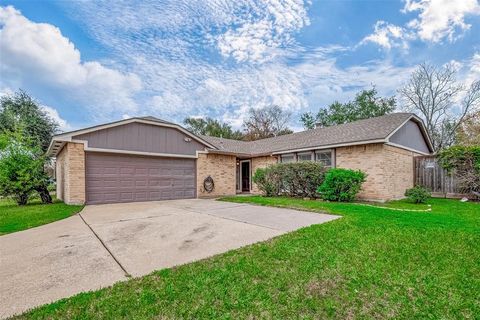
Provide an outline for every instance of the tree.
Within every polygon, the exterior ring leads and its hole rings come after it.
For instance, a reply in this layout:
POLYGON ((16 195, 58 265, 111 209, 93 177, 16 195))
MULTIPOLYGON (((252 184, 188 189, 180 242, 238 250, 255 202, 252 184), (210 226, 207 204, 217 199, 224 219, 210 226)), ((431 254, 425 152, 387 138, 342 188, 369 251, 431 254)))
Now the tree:
POLYGON ((341 103, 337 101, 331 104, 325 109, 320 109, 315 117, 312 113, 306 113, 301 116, 301 121, 306 129, 312 129, 316 126, 323 127, 342 124, 373 117, 381 116, 393 112, 396 107, 396 101, 395 97, 386 98, 378 97, 376 88, 375 87, 369 90, 363 90, 356 94, 355 99, 346 103, 341 103))
POLYGON ((33 191, 37 191, 40 196, 43 203, 51 203, 52 199, 47 188, 49 179, 44 170, 45 157, 37 150, 35 150, 27 144, 22 142, 21 136, 17 133, 8 135, 5 134, 1 135, 2 144, 0 150, 0 196, 11 197, 20 205, 25 205, 33 191))
POLYGON ((439 150, 438 157, 441 166, 456 177, 457 183, 464 193, 480 194, 480 145, 464 146, 457 145, 439 150))
POLYGON ((242 132, 238 130, 233 130, 231 126, 227 124, 211 118, 195 118, 192 117, 184 119, 184 123, 187 127, 188 130, 195 134, 200 135, 205 135, 224 138, 229 139, 242 140, 243 136, 242 132))
POLYGON ((427 130, 432 140, 433 146, 437 150, 450 146, 456 142, 456 133, 466 117, 480 105, 480 80, 474 81, 468 88, 465 84, 457 81, 456 76, 457 71, 451 63, 441 67, 437 67, 427 63, 423 63, 413 72, 404 88, 399 91, 405 102, 407 109, 420 114, 425 122, 427 130))
POLYGON ((464 119, 464 120, 460 125, 457 130, 456 137, 457 142, 461 145, 468 146, 480 145, 480 111, 476 111, 478 112, 473 113, 464 119))
POLYGON ((0 98, 0 133, 16 132, 21 129, 30 139, 31 147, 39 147, 41 151, 45 152, 49 145, 51 139, 58 129, 58 124, 51 118, 40 108, 39 104, 26 93, 21 90, 13 95, 8 95, 0 98))
POLYGON ((251 108, 249 109, 247 118, 244 120, 243 125, 245 128, 245 140, 251 141, 266 138, 282 135, 293 133, 293 131, 287 127, 291 114, 282 110, 279 106, 273 105, 257 109, 251 108))

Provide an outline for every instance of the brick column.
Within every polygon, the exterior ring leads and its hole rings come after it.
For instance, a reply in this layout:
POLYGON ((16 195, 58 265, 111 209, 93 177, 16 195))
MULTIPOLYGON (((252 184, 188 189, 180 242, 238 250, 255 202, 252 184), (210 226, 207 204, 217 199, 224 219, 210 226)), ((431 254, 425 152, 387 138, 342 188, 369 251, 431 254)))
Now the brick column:
POLYGON ((68 204, 84 204, 86 199, 85 194, 85 158, 84 145, 80 143, 76 143, 68 142, 63 148, 57 156, 57 161, 56 165, 57 169, 57 194, 61 200, 68 204))

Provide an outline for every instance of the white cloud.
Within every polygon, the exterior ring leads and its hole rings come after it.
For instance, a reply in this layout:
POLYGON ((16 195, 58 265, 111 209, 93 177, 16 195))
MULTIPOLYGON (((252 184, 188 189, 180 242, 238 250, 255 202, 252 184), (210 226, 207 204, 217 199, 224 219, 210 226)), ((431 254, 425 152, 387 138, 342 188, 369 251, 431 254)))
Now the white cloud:
POLYGON ((418 18, 411 20, 407 25, 417 33, 419 38, 425 41, 439 42, 446 38, 452 41, 462 34, 462 32, 469 29, 471 25, 465 22, 465 17, 469 15, 480 15, 480 3, 476 0, 407 0, 404 7, 403 12, 415 12, 420 11, 418 18))
POLYGON ((360 44, 364 44, 368 42, 373 42, 388 50, 394 47, 401 47, 405 49, 408 48, 408 44, 407 40, 411 38, 411 35, 408 34, 408 31, 401 27, 388 23, 384 21, 377 21, 374 27, 374 32, 363 39, 360 44))
POLYGON ((470 62, 470 68, 469 73, 466 79, 467 83, 470 84, 474 81, 479 80, 480 80, 480 52, 476 52, 473 56, 470 62))
POLYGON ((59 124, 59 130, 62 131, 68 131, 73 130, 71 125, 64 119, 60 116, 57 110, 53 108, 48 106, 42 105, 41 107, 49 117, 59 124))
MULTIPOLYGON (((380 94, 391 95, 408 73, 410 68, 394 67, 391 62, 374 61, 355 68, 340 68, 332 56, 346 52, 349 48, 334 46, 315 48, 302 48, 292 41, 294 33, 309 22, 303 1, 292 2, 284 1, 278 7, 276 1, 204 1, 200 4, 189 1, 146 1, 139 4, 134 1, 125 1, 120 5, 115 2, 73 2, 73 8, 66 7, 75 19, 82 23, 93 38, 111 50, 116 61, 141 75, 145 94, 139 114, 148 114, 178 122, 191 115, 206 116, 222 119, 239 129, 250 106, 256 108, 266 105, 277 104, 284 109, 293 113, 292 120, 298 120, 298 114, 310 110, 317 110, 336 100, 345 101, 352 98, 361 89, 376 84, 380 94), (267 43, 265 50, 249 46, 259 38, 259 44, 267 43), (219 45, 225 45, 227 49, 235 44, 235 50, 222 52, 219 45), (226 35, 233 36, 226 42, 222 42, 226 35), (122 16, 122 19, 109 19, 113 16, 122 16), (222 58, 232 56, 234 62, 222 58), (243 40, 250 45, 243 46, 243 40)), ((392 29, 391 34, 398 35, 397 30, 392 29)))
POLYGON ((54 26, 46 23, 36 23, 27 19, 17 10, 11 6, 0 7, 0 50, 1 54, 0 69, 3 75, 0 84, 22 87, 32 85, 46 89, 55 90, 60 95, 90 107, 90 111, 95 110, 96 117, 107 116, 119 110, 130 110, 138 108, 133 96, 141 89, 141 81, 136 75, 123 73, 104 66, 96 61, 83 62, 79 51, 70 40, 62 35, 60 30, 54 26))
POLYGON ((409 41, 417 39, 424 41, 437 43, 446 38, 451 42, 462 36, 465 30, 470 29, 471 25, 465 22, 465 18, 470 15, 480 15, 480 5, 478 0, 406 0, 405 5, 401 12, 406 13, 419 12, 418 17, 409 21, 402 27, 381 20, 376 22, 374 26, 374 32, 363 39, 359 44, 360 46, 369 42, 374 43, 388 50, 394 47, 400 47, 407 50, 409 41))
POLYGON ((471 25, 464 22, 467 15, 480 15, 480 6, 477 0, 463 0, 459 1, 439 0, 423 0, 419 1, 411 0, 407 0, 404 8, 404 12, 421 11, 419 18, 410 21, 408 25, 417 31, 420 38, 427 41, 438 42, 446 37, 452 42, 458 35, 458 33, 469 29, 471 25))
POLYGON ((305 6, 303 1, 291 0, 283 1, 273 0, 269 0, 264 2, 263 6, 257 7, 253 14, 249 12, 246 16, 241 18, 240 26, 231 27, 224 33, 215 37, 219 49, 222 55, 228 57, 230 56, 239 62, 247 61, 260 62, 270 60, 279 54, 278 48, 290 45, 293 41, 292 34, 296 31, 309 24, 309 21, 305 6))
POLYGON ((0 98, 4 96, 10 96, 14 94, 14 92, 11 88, 7 87, 0 87, 0 98))

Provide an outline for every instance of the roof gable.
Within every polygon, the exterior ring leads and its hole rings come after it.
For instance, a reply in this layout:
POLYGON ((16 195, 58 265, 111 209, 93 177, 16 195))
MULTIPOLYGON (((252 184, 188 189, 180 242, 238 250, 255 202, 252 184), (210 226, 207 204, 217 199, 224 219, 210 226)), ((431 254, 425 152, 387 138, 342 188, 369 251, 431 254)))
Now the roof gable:
POLYGON ((152 117, 137 117, 95 126, 63 133, 54 136, 46 153, 51 156, 56 156, 65 142, 75 140, 75 138, 93 132, 126 125, 132 123, 141 123, 164 127, 173 128, 179 131, 207 147, 216 149, 216 147, 209 142, 204 140, 190 132, 181 126, 176 124, 152 117))

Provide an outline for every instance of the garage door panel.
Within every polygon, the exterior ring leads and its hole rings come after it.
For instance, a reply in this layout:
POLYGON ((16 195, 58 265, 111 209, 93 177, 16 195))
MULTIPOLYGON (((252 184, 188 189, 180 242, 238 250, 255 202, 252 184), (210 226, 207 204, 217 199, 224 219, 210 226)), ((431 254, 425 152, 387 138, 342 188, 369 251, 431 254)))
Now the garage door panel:
POLYGON ((195 198, 195 159, 165 158, 86 152, 86 185, 87 203, 91 204, 123 202, 195 198))
POLYGON ((141 175, 144 176, 148 176, 148 168, 135 168, 135 175, 137 176, 141 175))

